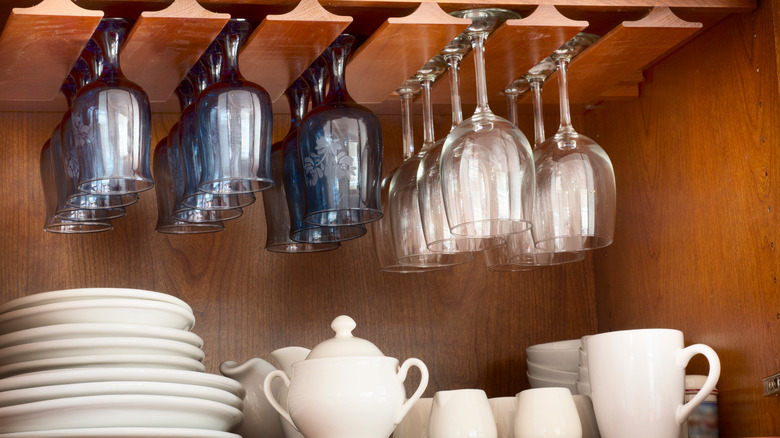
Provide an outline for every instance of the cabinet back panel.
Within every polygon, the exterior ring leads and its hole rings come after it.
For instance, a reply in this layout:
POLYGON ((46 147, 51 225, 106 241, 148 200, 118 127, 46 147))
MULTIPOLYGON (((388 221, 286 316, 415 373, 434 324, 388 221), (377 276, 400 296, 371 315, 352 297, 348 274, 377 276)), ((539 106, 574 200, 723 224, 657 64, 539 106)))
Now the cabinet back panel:
MULTIPOLYGON (((762 396, 761 379, 780 371, 780 356, 775 346, 780 338, 780 295, 778 288, 778 207, 778 178, 780 170, 777 153, 780 142, 776 57, 772 19, 774 2, 763 2, 754 14, 731 16, 645 72, 645 80, 639 100, 602 106, 586 115, 588 134, 602 144, 614 163, 618 192, 618 218, 615 244, 594 254, 599 331, 654 327, 678 328, 685 333, 686 343, 704 343, 713 347, 721 357, 720 399, 721 436, 772 436, 780 434, 780 398, 762 396)), ((706 374, 706 362, 697 358, 688 369, 689 373, 706 374)))
MULTIPOLYGON (((89 235, 56 235, 43 232, 44 213, 38 166, 39 150, 62 115, 50 113, 0 113, 0 137, 4 139, 0 154, 0 186, 4 188, 0 197, 0 302, 43 291, 83 287, 128 287, 160 291, 181 297, 195 309, 197 321, 193 331, 204 338, 207 370, 216 373, 220 362, 227 360, 242 362, 255 356, 270 360, 269 352, 289 344, 310 347, 333 335, 329 322, 340 313, 353 316, 359 325, 353 334, 374 341, 385 354, 400 358, 419 357, 430 367, 431 379, 427 394, 432 395, 435 390, 472 387, 485 389, 490 396, 512 395, 527 387, 524 347, 537 343, 578 337, 596 331, 591 259, 566 267, 522 273, 488 273, 480 256, 467 265, 436 273, 405 275, 380 273, 369 236, 347 243, 335 252, 306 255, 273 254, 265 251, 265 220, 261 197, 237 220, 226 223, 226 230, 215 234, 182 236, 155 233, 157 211, 154 190, 142 194, 139 203, 128 208, 127 216, 116 221, 114 231, 89 235)), ((381 116, 386 144, 385 172, 401 163, 399 115, 381 116)), ((177 120, 173 114, 156 114, 153 119, 153 146, 177 120)), ((278 140, 287 132, 287 116, 277 116, 274 136, 278 140)), ((439 117, 438 134, 448 131, 448 115, 439 117)))

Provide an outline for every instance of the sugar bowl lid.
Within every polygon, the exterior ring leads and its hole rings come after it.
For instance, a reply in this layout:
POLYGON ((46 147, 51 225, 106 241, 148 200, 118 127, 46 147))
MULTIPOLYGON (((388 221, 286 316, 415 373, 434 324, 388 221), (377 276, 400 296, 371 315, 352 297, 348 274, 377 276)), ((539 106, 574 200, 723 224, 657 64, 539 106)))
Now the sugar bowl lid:
POLYGON ((356 328, 356 323, 350 316, 342 315, 335 318, 331 324, 331 328, 336 332, 335 337, 326 340, 315 346, 309 354, 306 359, 353 356, 384 356, 382 352, 372 343, 364 339, 352 336, 352 330, 356 328))

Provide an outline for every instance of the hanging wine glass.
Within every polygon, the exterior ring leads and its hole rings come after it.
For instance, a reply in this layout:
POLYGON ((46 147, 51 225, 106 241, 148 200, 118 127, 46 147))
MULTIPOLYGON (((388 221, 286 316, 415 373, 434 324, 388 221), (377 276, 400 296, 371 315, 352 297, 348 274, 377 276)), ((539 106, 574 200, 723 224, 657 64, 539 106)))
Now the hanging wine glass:
POLYGON ((419 82, 422 92, 424 138, 421 152, 415 155, 412 137, 411 116, 411 100, 414 90, 408 85, 399 89, 402 105, 404 161, 394 173, 390 184, 389 195, 390 217, 398 263, 423 267, 452 266, 470 262, 474 257, 472 253, 448 253, 434 252, 429 249, 423 232, 420 216, 421 214, 417 190, 417 177, 419 166, 425 151, 433 145, 435 140, 434 135, 431 94, 431 88, 434 80, 446 70, 444 60, 440 57, 436 57, 421 68, 414 76, 413 82, 419 82))
POLYGON ((559 83, 561 122, 556 134, 539 145, 534 154, 538 187, 534 225, 534 237, 539 248, 549 251, 568 252, 595 249, 609 245, 614 238, 616 193, 614 171, 609 158, 603 149, 591 139, 576 132, 572 126, 569 109, 567 67, 573 56, 594 41, 595 37, 581 33, 551 55, 559 70, 559 83))
MULTIPOLYGON (((555 252, 536 247, 531 230, 508 236, 506 246, 507 256, 511 263, 526 266, 550 266, 579 261, 585 258, 582 252, 555 252)), ((550 58, 545 58, 521 78, 511 84, 509 90, 505 90, 508 100, 510 95, 514 95, 513 104, 516 108, 517 102, 517 96, 516 91, 523 90, 523 92, 530 90, 532 94, 534 121, 534 150, 545 140, 542 94, 542 87, 547 77, 555 71, 556 67, 555 62, 550 58)))
MULTIPOLYGON (((169 157, 178 155, 178 148, 170 147, 168 141, 170 137, 162 139, 155 148, 153 164, 154 177, 156 182, 155 188, 158 208, 158 219, 155 230, 160 233, 173 234, 194 234, 215 232, 224 230, 224 225, 218 221, 198 221, 188 222, 177 218, 172 214, 177 207, 177 193, 183 190, 183 178, 177 182, 176 166, 181 173, 181 163, 170 163, 169 157)), ((203 212, 190 208, 191 216, 195 217, 203 212)))
POLYGON ((119 48, 129 25, 126 20, 118 18, 104 18, 100 23, 93 38, 99 44, 104 59, 102 72, 98 78, 77 91, 72 107, 72 120, 74 136, 79 158, 79 190, 87 193, 108 194, 138 193, 154 187, 149 164, 151 134, 151 114, 147 95, 138 85, 126 79, 121 72, 119 62, 119 48))
MULTIPOLYGON (((286 193, 286 184, 282 183, 285 175, 284 162, 284 152, 291 149, 295 150, 295 164, 298 164, 297 153, 297 133, 299 124, 308 106, 310 93, 309 88, 302 78, 297 78, 285 92, 290 108, 291 119, 289 131, 282 140, 272 145, 271 160, 272 178, 278 183, 263 193, 263 202, 267 228, 265 249, 270 252, 293 253, 317 252, 338 249, 341 245, 337 242, 323 243, 314 243, 298 242, 291 239, 291 213, 288 207, 288 197, 286 193), (287 143, 293 143, 292 147, 286 149, 287 143)), ((297 207, 296 225, 304 225, 300 211, 302 207, 297 207)), ((311 226, 313 235, 320 227, 311 226)), ((319 242, 326 242, 324 238, 319 242)))
MULTIPOLYGON (((444 205, 440 167, 442 149, 446 136, 431 144, 424 145, 421 151, 422 157, 418 168, 417 179, 418 200, 422 227, 429 251, 445 253, 476 252, 503 243, 504 239, 499 237, 489 238, 476 238, 465 236, 455 236, 451 233, 444 205)), ((452 115, 451 133, 463 120, 462 115, 459 88, 459 70, 462 58, 471 48, 469 39, 464 35, 460 35, 445 47, 441 54, 448 66, 452 115)))
POLYGON ((222 221, 238 218, 243 212, 242 208, 246 207, 254 203, 256 199, 253 193, 238 193, 222 194, 206 193, 199 189, 202 176, 202 147, 199 141, 197 130, 196 104, 197 100, 206 88, 219 80, 223 56, 219 43, 215 42, 211 44, 199 61, 192 67, 186 78, 193 87, 193 100, 182 110, 179 121, 179 146, 184 170, 185 182, 185 190, 181 200, 181 206, 201 210, 215 210, 222 221))
POLYGON ((457 126, 447 137, 442 150, 441 165, 441 177, 444 203, 452 234, 476 237, 496 237, 527 230, 531 225, 535 179, 531 148, 524 134, 508 121, 493 114, 488 106, 485 74, 484 43, 490 31, 503 20, 517 15, 511 12, 498 9, 476 9, 453 13, 459 17, 472 19, 472 24, 465 30, 471 39, 475 62, 478 104, 474 115, 457 126))
POLYGON ((381 127, 376 116, 366 108, 354 102, 348 94, 344 75, 346 63, 355 40, 354 35, 342 34, 323 53, 332 68, 329 91, 325 102, 308 113, 304 118, 299 129, 299 140, 300 156, 304 175, 306 208, 305 221, 316 225, 333 226, 364 224, 381 219, 380 194, 383 149, 381 127))
POLYGON ((77 209, 97 209, 125 207, 136 203, 139 198, 138 193, 114 194, 93 194, 81 192, 78 188, 80 174, 78 153, 74 138, 71 107, 76 93, 81 88, 99 77, 102 70, 102 56, 99 48, 93 40, 89 40, 85 49, 80 57, 74 65, 69 75, 75 87, 72 92, 62 89, 69 107, 63 116, 61 124, 61 136, 62 160, 65 166, 65 178, 67 190, 66 204, 77 209))
POLYGON ((58 186, 55 180, 50 151, 51 139, 48 139, 42 148, 39 163, 39 167, 44 196, 45 218, 44 231, 49 232, 66 234, 87 233, 113 230, 113 225, 108 220, 83 220, 79 221, 67 220, 57 217, 56 212, 59 206, 64 204, 64 199, 61 199, 58 192, 58 186))
MULTIPOLYGON (((305 116, 305 105, 300 102, 296 102, 296 111, 300 111, 300 118, 296 119, 295 132, 290 133, 283 141, 282 147, 284 191, 286 196, 287 208, 290 223, 289 238, 297 242, 306 243, 340 242, 354 239, 363 236, 366 232, 365 226, 358 224, 346 226, 323 226, 305 221, 306 205, 304 179, 299 143, 300 124, 305 116)), ((309 89, 313 98, 312 109, 319 107, 322 103, 325 80, 327 76, 328 65, 321 56, 304 72, 303 77, 309 85, 309 89)))
POLYGON ((202 169, 199 188, 204 192, 222 194, 257 192, 271 187, 274 183, 271 177, 270 160, 272 137, 272 113, 270 97, 262 87, 243 78, 238 67, 238 54, 240 46, 249 32, 250 23, 243 19, 231 19, 217 38, 223 50, 224 64, 220 80, 206 88, 198 98, 196 105, 198 139, 201 150, 202 169))
MULTIPOLYGON (((155 157, 165 155, 166 165, 161 167, 155 166, 155 172, 161 174, 173 184, 173 210, 166 212, 173 220, 194 223, 214 223, 234 219, 241 216, 243 212, 240 208, 226 209, 207 209, 185 206, 183 202, 186 192, 186 183, 185 168, 182 154, 181 141, 181 119, 172 126, 166 139, 158 145, 155 151, 155 157)), ((174 92, 179 100, 181 111, 192 105, 194 98, 194 88, 188 78, 184 78, 174 92)), ((191 232, 207 232, 205 227, 182 228, 177 226, 165 228, 166 232, 176 232, 180 233, 191 232)))
POLYGON ((383 210, 387 213, 380 219, 369 224, 368 227, 371 231, 371 237, 375 254, 379 265, 381 272, 406 274, 413 273, 423 273, 449 269, 444 267, 423 267, 399 264, 395 248, 395 241, 391 224, 391 212, 389 206, 389 185, 395 171, 393 169, 382 181, 380 195, 380 204, 383 210))
MULTIPOLYGON (((52 167, 54 180, 56 186, 58 201, 56 216, 61 219, 74 221, 95 220, 110 220, 123 217, 126 213, 122 206, 101 208, 79 208, 68 205, 67 201, 69 196, 68 189, 73 181, 69 181, 63 146, 62 122, 55 127, 50 139, 50 147, 49 158, 52 167)), ((75 82, 72 77, 68 76, 61 87, 61 91, 70 105, 76 89, 75 82)), ((68 112, 62 120, 69 121, 68 112)))

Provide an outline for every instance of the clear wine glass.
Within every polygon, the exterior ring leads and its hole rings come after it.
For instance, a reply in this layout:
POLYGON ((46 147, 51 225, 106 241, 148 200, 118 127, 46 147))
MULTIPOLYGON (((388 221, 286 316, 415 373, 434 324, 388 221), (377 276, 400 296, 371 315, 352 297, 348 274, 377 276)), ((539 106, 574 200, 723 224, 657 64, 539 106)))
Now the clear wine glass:
POLYGON ((534 154, 538 187, 534 223, 534 237, 538 247, 547 251, 568 252, 596 249, 609 245, 613 241, 615 222, 616 191, 614 171, 609 158, 603 149, 591 139, 575 131, 571 123, 568 93, 567 65, 573 56, 594 41, 595 36, 581 33, 551 55, 559 70, 559 83, 561 122, 556 134, 539 145, 534 154))
POLYGON ((414 87, 407 85, 397 90, 402 99, 402 109, 404 161, 394 173, 390 184, 389 195, 390 215, 398 263, 423 267, 452 266, 470 262, 475 257, 469 252, 451 253, 434 252, 429 249, 422 229, 420 204, 418 200, 417 177, 420 163, 424 154, 435 142, 432 110, 431 91, 432 83, 447 69, 443 58, 437 56, 418 70, 411 82, 419 82, 422 92, 423 121, 424 131, 422 148, 420 154, 414 154, 414 146, 412 138, 411 113, 411 99, 414 93, 414 87))
POLYGON ((217 194, 204 192, 199 188, 202 174, 202 148, 199 142, 197 132, 196 102, 201 93, 210 85, 218 81, 221 72, 222 56, 219 43, 215 42, 207 50, 203 56, 191 69, 186 78, 193 87, 193 101, 188 103, 181 113, 179 121, 179 146, 184 170, 185 182, 185 189, 181 202, 182 206, 202 210, 212 210, 221 212, 223 220, 235 219, 243 213, 242 209, 254 203, 256 199, 253 193, 243 193, 217 194))
POLYGON ((215 232, 225 230, 222 222, 211 220, 204 221, 198 220, 197 216, 204 212, 194 209, 189 209, 190 213, 188 217, 194 220, 191 223, 177 218, 173 213, 177 208, 179 193, 183 191, 183 177, 177 182, 176 167, 181 174, 181 163, 170 163, 169 157, 179 157, 178 148, 170 146, 169 142, 170 136, 160 140, 154 151, 153 168, 158 209, 158 219, 155 230, 160 233, 171 234, 195 234, 215 232))
POLYGON ((356 39, 354 35, 342 34, 325 50, 324 55, 331 65, 330 87, 325 102, 308 113, 304 118, 299 129, 299 148, 304 177, 306 208, 305 221, 316 225, 333 226, 364 224, 381 219, 380 194, 383 148, 381 127, 377 117, 369 110, 353 101, 347 91, 344 73, 348 58, 356 39))
POLYGON ((531 147, 524 134, 506 119, 494 115, 489 109, 485 74, 484 43, 490 31, 496 28, 499 22, 519 15, 500 9, 475 9, 453 13, 454 15, 473 20, 465 32, 471 39, 475 62, 477 91, 477 108, 473 116, 460 124, 447 136, 442 150, 441 165, 441 178, 444 203, 452 234, 475 237, 496 237, 524 231, 531 227, 535 181, 531 147))
POLYGON ((50 151, 51 143, 51 139, 48 139, 42 148, 39 163, 39 167, 44 196, 45 218, 44 231, 54 233, 70 234, 106 231, 113 229, 111 222, 107 220, 82 220, 78 221, 68 220, 57 217, 56 212, 61 205, 63 205, 65 200, 60 197, 58 191, 58 186, 54 176, 54 169, 52 163, 50 151))
POLYGON ((274 183, 271 177, 270 158, 272 139, 272 113, 270 96, 262 87, 243 78, 238 67, 239 47, 249 33, 250 25, 246 19, 230 19, 217 38, 222 47, 225 63, 220 80, 204 89, 196 101, 197 130, 202 162, 200 188, 203 192, 222 194, 257 192, 271 187, 274 183))
MULTIPOLYGON (((62 159, 65 165, 65 179, 67 187, 67 195, 66 204, 77 209, 96 209, 125 207, 136 203, 139 198, 138 193, 130 193, 113 195, 84 193, 78 189, 80 172, 79 167, 79 159, 73 132, 72 115, 71 109, 75 93, 84 86, 99 77, 102 70, 102 56, 99 48, 93 40, 89 40, 85 49, 74 65, 69 75, 75 88, 70 93, 66 88, 62 89, 69 107, 63 116, 61 123, 61 137, 62 159)), ((62 177, 57 178, 62 182, 62 177)))
POLYGON ((72 105, 72 120, 75 143, 78 151, 80 176, 79 191, 96 194, 113 194, 136 193, 153 188, 153 181, 150 170, 151 114, 147 95, 138 85, 128 80, 122 75, 119 63, 119 50, 123 37, 129 26, 128 21, 120 18, 104 18, 100 23, 93 38, 100 46, 104 59, 102 71, 98 78, 78 90, 72 105))
MULTIPOLYGON (((528 231, 508 236, 506 246, 507 255, 512 263, 527 266, 550 266, 579 261, 585 258, 582 252, 555 252, 536 247, 532 231, 528 231)), ((557 64, 549 57, 540 62, 521 78, 511 84, 509 89, 504 91, 509 100, 510 95, 514 95, 514 106, 517 106, 516 91, 531 91, 532 95, 534 119, 534 150, 545 141, 542 94, 542 87, 547 77, 555 71, 557 64)))
MULTIPOLYGON (((292 223, 286 190, 286 186, 283 182, 285 174, 284 163, 285 144, 294 143, 293 148, 297 154, 297 134, 299 124, 308 106, 310 93, 309 87, 302 78, 297 78, 285 92, 290 108, 290 126, 288 132, 282 140, 273 144, 271 155, 271 162, 272 178, 278 183, 263 193, 263 202, 267 228, 265 249, 270 252, 293 253, 318 252, 338 249, 341 245, 336 242, 327 242, 323 238, 318 241, 327 243, 318 243, 298 242, 292 239, 291 227, 292 223)), ((313 235, 323 227, 312 226, 303 223, 301 211, 304 207, 296 204, 296 225, 305 226, 311 229, 313 235)), ((295 165, 300 162, 296 158, 295 165)))
MULTIPOLYGON (((422 156, 418 169, 417 178, 417 191, 422 227, 429 251, 445 253, 475 252, 503 243, 504 239, 499 237, 489 238, 476 238, 465 236, 455 236, 451 233, 444 205, 441 177, 441 154, 443 145, 446 139, 446 135, 432 144, 428 143, 423 145, 421 152, 422 156)), ((467 54, 471 47, 469 39, 466 35, 460 35, 445 47, 441 54, 448 67, 452 115, 452 123, 450 133, 463 121, 459 88, 459 70, 462 58, 467 54)))
MULTIPOLYGON (((295 132, 290 132, 283 141, 282 149, 283 161, 283 179, 290 224, 289 236, 292 240, 304 243, 314 243, 341 242, 354 239, 363 236, 367 231, 364 225, 357 224, 346 226, 325 226, 310 223, 305 221, 306 209, 304 170, 301 161, 299 136, 300 124, 306 114, 306 103, 300 101, 301 95, 296 99, 295 120, 295 132)), ((328 69, 328 64, 321 56, 304 72, 303 77, 312 98, 312 110, 323 104, 323 96, 328 69)))

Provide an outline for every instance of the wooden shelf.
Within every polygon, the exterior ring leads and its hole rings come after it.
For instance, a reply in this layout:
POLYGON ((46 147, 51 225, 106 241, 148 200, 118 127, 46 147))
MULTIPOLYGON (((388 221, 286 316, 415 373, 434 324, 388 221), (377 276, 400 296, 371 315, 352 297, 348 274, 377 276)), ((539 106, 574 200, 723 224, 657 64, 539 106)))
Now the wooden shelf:
POLYGON ((0 67, 0 100, 52 101, 57 95, 61 85, 103 16, 103 12, 86 10, 75 5, 69 0, 45 0, 38 5, 27 8, 13 8, 0 36, 0 57, 3 61, 0 67))
POLYGON ((248 39, 239 56, 240 69, 244 77, 264 87, 273 101, 278 99, 295 79, 299 77, 327 47, 352 21, 352 17, 335 15, 327 11, 315 0, 302 0, 293 11, 282 15, 268 15, 248 39))
POLYGON ((436 3, 424 2, 409 16, 398 18, 390 18, 356 51, 347 68, 346 77, 351 96, 359 102, 372 103, 382 102, 423 65, 436 55, 468 26, 472 20, 453 17, 442 10, 436 3))
POLYGON ((126 77, 141 86, 147 93, 151 101, 164 101, 168 99, 185 76, 231 17, 227 14, 213 13, 200 6, 196 0, 175 0, 170 6, 160 11, 142 13, 139 19, 134 25, 123 46, 120 54, 122 70, 126 77))
MULTIPOLYGON (((347 67, 348 89, 359 103, 378 105, 395 100, 390 93, 467 27, 468 21, 450 16, 447 11, 477 6, 469 0, 414 1, 376 0, 184 0, 123 0, 62 0, 45 0, 36 6, 3 11, 9 15, 0 35, 0 55, 5 62, 0 68, 0 110, 19 109, 63 110, 64 101, 57 97, 60 85, 104 14, 99 10, 84 9, 97 6, 115 15, 135 10, 136 20, 121 51, 123 72, 146 90, 156 109, 177 111, 172 92, 228 20, 229 14, 213 12, 209 9, 250 14, 244 17, 260 23, 239 53, 240 69, 246 78, 262 85, 277 102, 285 90, 340 33, 353 28, 370 29, 367 41, 354 54, 347 67), (371 16, 372 25, 354 27, 353 16, 359 21, 371 16), (264 9, 288 11, 280 14, 262 14, 264 9)), ((756 8, 756 0, 490 0, 479 4, 508 7, 522 13, 523 19, 507 20, 486 42, 486 61, 489 99, 498 103, 502 89, 578 32, 594 27, 590 18, 600 14, 612 17, 608 20, 594 19, 604 36, 571 63, 571 103, 591 103, 604 99, 625 99, 637 96, 643 70, 703 28, 701 24, 677 18, 670 8, 684 8, 686 19, 699 16, 708 24, 713 16, 756 8), (589 20, 571 18, 566 15, 585 17, 589 20)), ((475 104, 473 56, 467 55, 461 65, 461 93, 464 104, 475 104)), ((449 105, 449 82, 444 78, 433 87, 433 103, 449 105)), ((557 87, 545 86, 545 102, 557 101, 557 87)))
MULTIPOLYGON (((668 7, 659 7, 653 9, 647 16, 637 21, 622 23, 599 40, 572 61, 569 70, 569 93, 571 102, 587 104, 608 98, 621 95, 620 88, 625 92, 633 90, 636 94, 629 93, 626 97, 638 95, 638 82, 633 82, 630 78, 668 53, 701 29, 702 24, 689 22, 679 19, 668 7)), ((558 72, 548 78, 549 85, 544 87, 543 96, 545 103, 555 103, 558 99, 558 88, 550 85, 557 82, 558 72)), ((526 96, 521 102, 530 103, 530 96, 526 96)))

